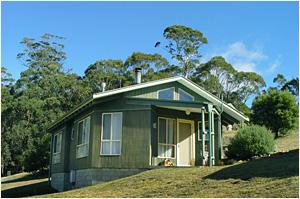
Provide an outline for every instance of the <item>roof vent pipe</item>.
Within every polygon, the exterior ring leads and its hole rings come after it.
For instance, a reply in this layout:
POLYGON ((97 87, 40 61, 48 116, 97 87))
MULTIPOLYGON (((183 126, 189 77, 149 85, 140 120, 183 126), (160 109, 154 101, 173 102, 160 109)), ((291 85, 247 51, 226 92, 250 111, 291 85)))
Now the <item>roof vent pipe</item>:
POLYGON ((103 92, 105 91, 106 83, 105 82, 101 82, 102 93, 103 92))
POLYGON ((137 68, 139 67, 135 68, 135 84, 140 84, 141 82, 141 77, 142 79, 141 75, 142 77, 141 72, 141 68, 137 68))

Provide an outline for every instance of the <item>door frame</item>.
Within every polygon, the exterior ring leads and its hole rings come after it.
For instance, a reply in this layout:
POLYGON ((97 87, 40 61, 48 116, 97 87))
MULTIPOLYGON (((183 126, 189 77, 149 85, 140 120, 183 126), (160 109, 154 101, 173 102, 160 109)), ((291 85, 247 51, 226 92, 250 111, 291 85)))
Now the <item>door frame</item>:
POLYGON ((176 165, 179 166, 192 166, 191 164, 187 165, 183 165, 179 164, 180 160, 179 162, 180 157, 179 152, 179 133, 180 135, 179 127, 179 123, 186 123, 191 124, 191 140, 190 147, 191 152, 190 157, 190 161, 194 159, 195 161, 195 139, 194 124, 194 120, 190 120, 177 118, 177 136, 176 153, 176 157, 177 155, 176 161, 176 165))

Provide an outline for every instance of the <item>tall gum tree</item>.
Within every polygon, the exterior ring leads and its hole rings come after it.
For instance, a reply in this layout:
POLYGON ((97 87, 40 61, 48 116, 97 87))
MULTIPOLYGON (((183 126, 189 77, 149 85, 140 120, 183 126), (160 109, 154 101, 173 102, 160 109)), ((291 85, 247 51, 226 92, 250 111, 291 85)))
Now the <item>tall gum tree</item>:
MULTIPOLYGON (((203 44, 207 44, 208 42, 206 37, 204 37, 203 33, 197 30, 192 29, 192 28, 180 25, 175 25, 167 27, 164 31, 163 36, 167 39, 168 43, 165 47, 170 54, 172 58, 177 60, 179 65, 180 71, 184 77, 189 78, 191 72, 199 63, 199 59, 201 56, 199 49, 203 44)), ((156 46, 158 46, 158 42, 156 46)))

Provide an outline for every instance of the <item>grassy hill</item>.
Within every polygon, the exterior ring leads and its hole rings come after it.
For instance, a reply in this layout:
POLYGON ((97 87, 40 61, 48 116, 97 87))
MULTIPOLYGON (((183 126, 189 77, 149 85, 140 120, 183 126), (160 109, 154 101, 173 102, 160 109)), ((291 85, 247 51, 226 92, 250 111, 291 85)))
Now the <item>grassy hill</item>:
POLYGON ((151 170, 129 177, 79 189, 58 193, 43 195, 41 194, 52 193, 55 191, 47 186, 47 178, 42 176, 36 176, 24 173, 2 178, 1 193, 2 197, 23 197, 27 196, 46 197, 202 197, 285 197, 298 197, 299 193, 299 163, 299 149, 298 133, 294 133, 284 137, 280 138, 276 140, 277 147, 280 152, 269 157, 262 158, 246 162, 241 162, 228 166, 181 168, 170 168, 151 170))
POLYGON ((294 197, 298 197, 299 193, 298 172, 299 150, 294 150, 289 152, 281 154, 276 154, 272 156, 258 159, 247 162, 243 162, 230 166, 221 166, 209 168, 207 167, 183 168, 169 168, 152 170, 141 173, 137 175, 109 182, 74 190, 53 194, 38 196, 41 197, 203 197, 294 197))

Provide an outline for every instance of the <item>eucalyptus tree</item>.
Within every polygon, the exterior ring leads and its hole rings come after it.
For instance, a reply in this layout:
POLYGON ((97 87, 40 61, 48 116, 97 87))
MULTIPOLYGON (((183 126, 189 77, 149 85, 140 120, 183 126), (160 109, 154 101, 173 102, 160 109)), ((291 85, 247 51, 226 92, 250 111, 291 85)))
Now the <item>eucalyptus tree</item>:
POLYGON ((125 65, 127 72, 128 70, 132 77, 133 76, 133 72, 135 68, 141 68, 142 74, 142 81, 145 82, 153 80, 161 79, 162 78, 171 76, 173 71, 172 70, 169 66, 169 62, 163 57, 159 54, 148 54, 140 52, 134 52, 132 55, 127 58, 124 64, 125 65))
POLYGON ((62 37, 50 34, 45 34, 38 39, 29 38, 25 38, 20 42, 24 47, 23 51, 16 56, 27 69, 22 72, 14 87, 15 91, 13 105, 14 109, 12 112, 14 119, 14 123, 12 126, 12 132, 15 137, 11 144, 16 144, 23 149, 20 151, 12 151, 13 157, 22 157, 21 164, 28 171, 42 170, 46 168, 48 164, 49 152, 49 144, 50 138, 46 130, 49 125, 83 100, 86 95, 77 75, 70 73, 70 71, 64 69, 64 65, 66 58, 66 54, 64 51, 64 44, 61 43, 64 38, 62 37), (38 160, 34 159, 39 156, 38 160))
MULTIPOLYGON (((189 77, 191 72, 199 63, 199 59, 201 56, 199 49, 202 45, 208 43, 206 37, 204 37, 203 33, 199 31, 186 26, 178 25, 168 26, 164 31, 163 36, 167 39, 168 43, 165 47, 170 54, 172 58, 177 60, 178 62, 181 74, 182 75, 187 78, 189 77)), ((157 47, 161 44, 158 42, 155 46, 157 47)))
POLYGON ((128 73, 124 65, 122 60, 115 60, 110 59, 106 60, 101 60, 97 61, 93 64, 89 65, 87 69, 85 70, 85 74, 83 77, 83 81, 85 84, 90 93, 96 93, 102 91, 101 83, 103 82, 106 83, 106 89, 110 90, 111 89, 118 88, 128 84, 128 73))
POLYGON ((245 109, 244 103, 248 100, 250 96, 259 94, 261 89, 265 86, 265 82, 261 76, 253 72, 248 72, 238 71, 221 56, 217 56, 212 58, 212 59, 196 68, 196 69, 192 76, 192 80, 217 96, 224 99, 224 100, 233 104, 238 108, 245 109))
POLYGON ((13 89, 14 79, 13 79, 11 74, 7 71, 7 68, 3 67, 1 67, 1 174, 3 175, 4 173, 11 164, 12 160, 11 150, 11 146, 9 145, 11 138, 11 128, 13 120, 13 118, 11 114, 13 108, 12 104, 13 100, 13 89))
POLYGON ((283 74, 277 74, 277 76, 273 79, 273 83, 277 83, 277 89, 282 90, 287 90, 293 94, 298 100, 299 96, 299 78, 294 78, 290 80, 287 80, 284 76, 283 74))

